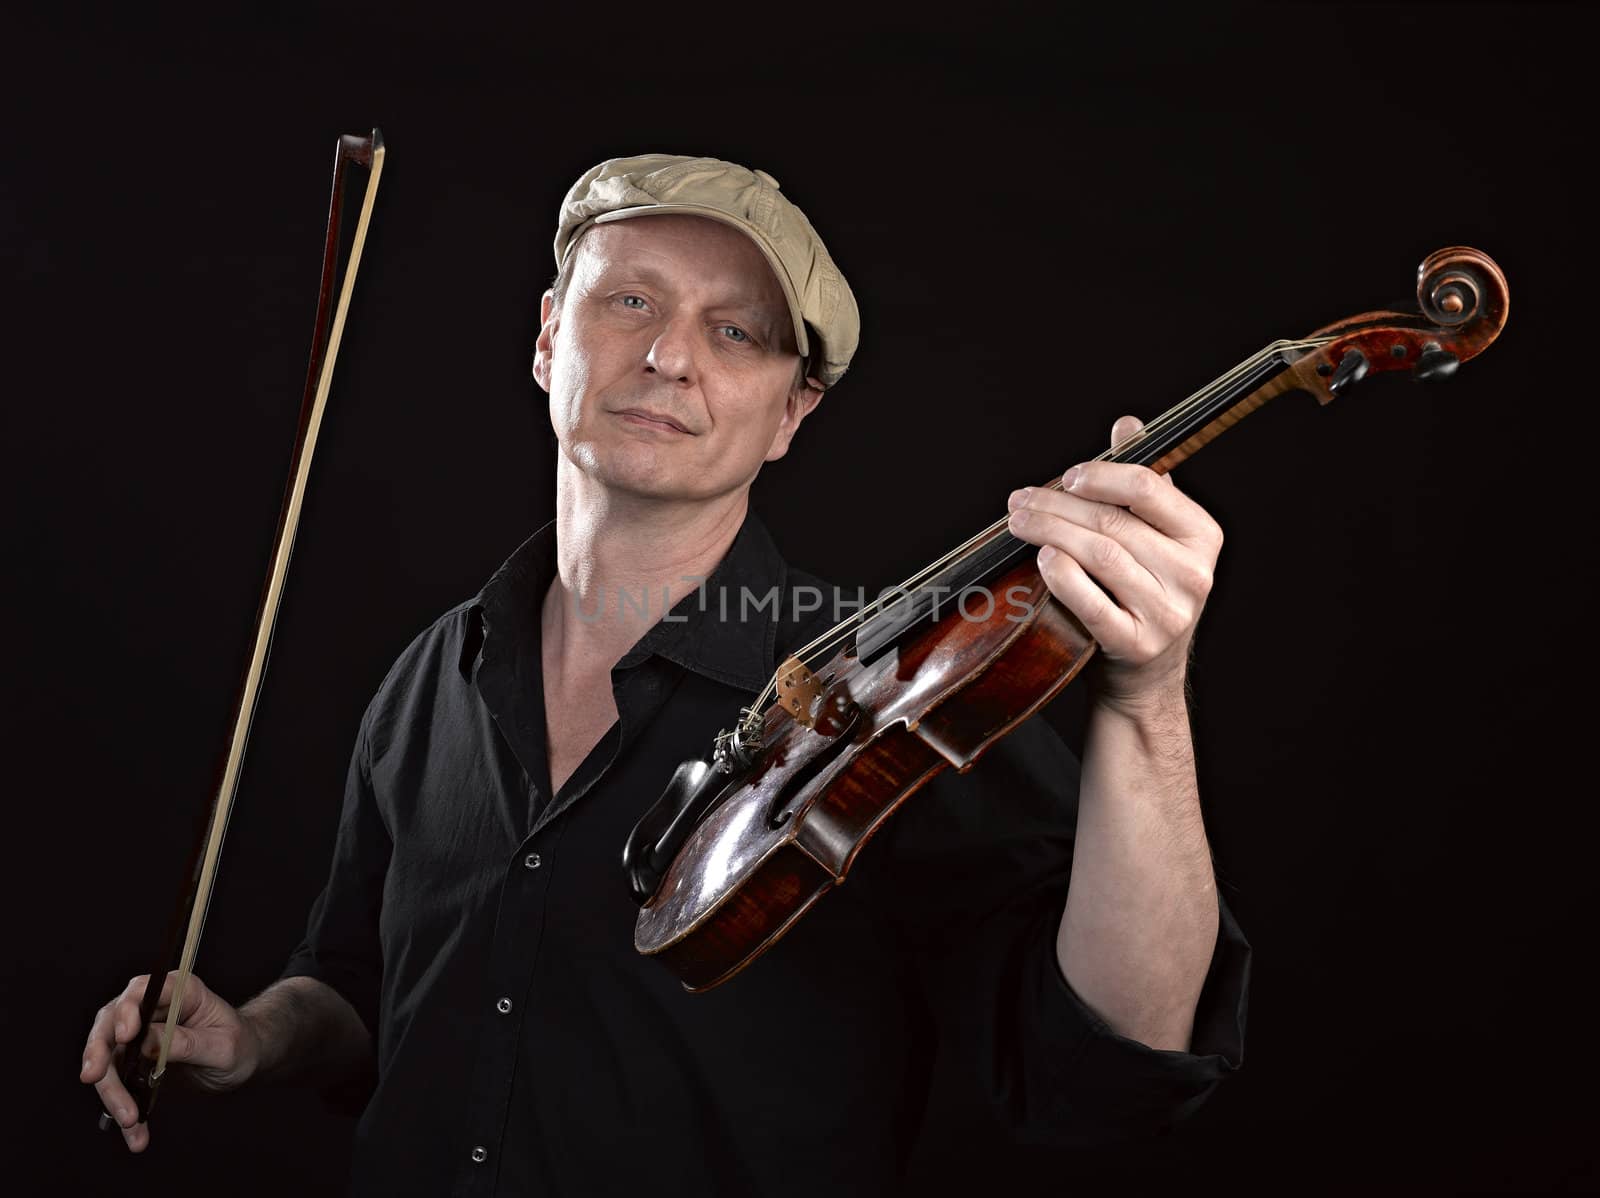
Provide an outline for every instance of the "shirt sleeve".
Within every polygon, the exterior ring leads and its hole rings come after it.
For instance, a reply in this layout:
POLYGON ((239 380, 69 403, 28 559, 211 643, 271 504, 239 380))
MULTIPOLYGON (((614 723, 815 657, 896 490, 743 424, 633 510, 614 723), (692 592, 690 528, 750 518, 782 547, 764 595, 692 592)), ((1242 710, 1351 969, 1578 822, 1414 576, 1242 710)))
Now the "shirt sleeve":
POLYGON ((293 952, 282 974, 283 978, 305 976, 324 982, 344 997, 358 1013, 376 1046, 382 966, 379 920, 384 882, 391 854, 391 838, 378 808, 373 788, 369 731, 372 712, 370 706, 360 728, 348 772, 329 876, 310 913, 304 940, 293 952))
POLYGON ((879 834, 888 840, 872 863, 870 884, 911 957, 940 1037, 940 1052, 957 1054, 944 1068, 985 1096, 1000 1120, 1020 1142, 1077 1147, 1151 1134, 1192 1113, 1241 1062, 1251 948, 1221 901, 1218 940, 1197 1008, 1190 1052, 1156 1050, 1114 1032, 1075 995, 1056 962, 1055 941, 1070 875, 1079 770, 1078 760, 1044 720, 1034 716, 992 747, 965 776, 947 769, 910 797, 879 834))

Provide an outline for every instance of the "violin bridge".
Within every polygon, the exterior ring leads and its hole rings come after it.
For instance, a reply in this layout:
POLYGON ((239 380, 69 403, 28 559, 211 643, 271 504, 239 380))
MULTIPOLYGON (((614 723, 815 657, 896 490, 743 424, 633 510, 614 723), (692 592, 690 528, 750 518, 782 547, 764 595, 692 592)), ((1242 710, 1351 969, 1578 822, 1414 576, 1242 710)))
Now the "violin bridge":
POLYGON ((797 658, 791 657, 782 664, 777 671, 776 686, 777 704, 805 728, 813 728, 814 720, 812 713, 814 703, 822 694, 822 686, 814 674, 797 658))

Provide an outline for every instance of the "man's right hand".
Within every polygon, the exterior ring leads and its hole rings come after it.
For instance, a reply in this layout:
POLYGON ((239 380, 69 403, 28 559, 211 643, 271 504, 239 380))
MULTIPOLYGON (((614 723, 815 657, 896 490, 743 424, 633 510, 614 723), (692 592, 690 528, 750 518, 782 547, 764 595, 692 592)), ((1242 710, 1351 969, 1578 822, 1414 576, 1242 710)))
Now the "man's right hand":
MULTIPOLYGON (((257 1071, 262 1051, 256 1032, 237 1010, 210 991, 199 978, 191 975, 184 991, 178 1025, 174 1032, 168 1055, 168 1066, 180 1065, 184 1083, 209 1092, 227 1091, 241 1085, 257 1071)), ((139 1029, 139 1008, 148 975, 133 977, 123 992, 97 1012, 84 1052, 80 1081, 95 1086, 105 1110, 115 1119, 130 1150, 140 1152, 149 1144, 149 1126, 138 1121, 137 1106, 120 1079, 117 1068, 124 1052, 137 1050, 131 1043, 139 1029)), ((176 974, 168 974, 143 1048, 153 1057, 166 1016, 176 974)))

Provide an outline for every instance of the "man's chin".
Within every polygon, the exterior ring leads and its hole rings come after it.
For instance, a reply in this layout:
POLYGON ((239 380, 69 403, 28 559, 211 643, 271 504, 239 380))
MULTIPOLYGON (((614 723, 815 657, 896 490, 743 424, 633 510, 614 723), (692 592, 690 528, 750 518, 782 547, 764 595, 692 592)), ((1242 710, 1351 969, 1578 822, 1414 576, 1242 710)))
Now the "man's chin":
POLYGON ((637 498, 665 502, 679 502, 696 498, 694 487, 683 476, 684 471, 669 468, 668 464, 655 460, 641 460, 634 454, 597 453, 580 455, 571 459, 576 469, 591 483, 612 492, 637 498))
POLYGON ((619 495, 663 503, 688 503, 709 501, 740 487, 739 480, 719 480, 709 476, 704 468, 671 452, 651 446, 604 444, 591 441, 563 448, 563 455, 569 464, 589 481, 619 495))

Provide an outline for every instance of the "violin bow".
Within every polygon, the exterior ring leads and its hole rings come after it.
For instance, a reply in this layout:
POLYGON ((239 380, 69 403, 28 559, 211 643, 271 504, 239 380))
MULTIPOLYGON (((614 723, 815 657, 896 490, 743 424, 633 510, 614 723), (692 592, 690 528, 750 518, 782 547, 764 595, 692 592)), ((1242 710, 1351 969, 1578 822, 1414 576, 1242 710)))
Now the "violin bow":
MULTIPOLYGON (((317 312, 305 389, 287 484, 256 619, 253 644, 234 709, 231 736, 223 756, 209 814, 195 848, 185 890, 174 915, 160 967, 148 975, 140 1006, 140 1025, 136 1038, 125 1047, 119 1069, 121 1080, 136 1103, 140 1123, 148 1119, 163 1075, 202 933, 272 641, 305 496, 308 478, 386 153, 380 130, 374 128, 369 136, 342 135, 338 140, 317 312), (337 300, 333 303, 346 179, 353 166, 368 168, 368 177, 337 300), (174 957, 179 960, 154 1060, 143 1049, 174 957)), ((104 1111, 98 1123, 102 1131, 116 1124, 104 1111)))

